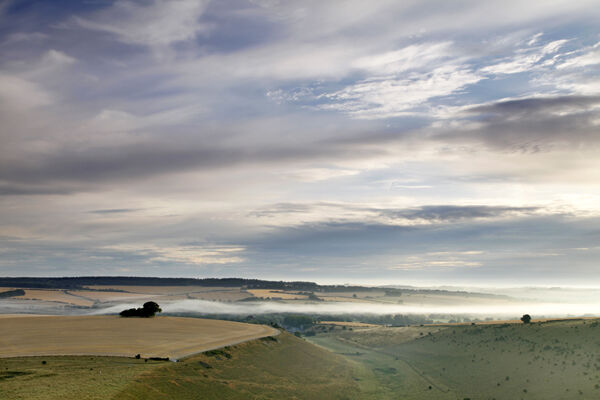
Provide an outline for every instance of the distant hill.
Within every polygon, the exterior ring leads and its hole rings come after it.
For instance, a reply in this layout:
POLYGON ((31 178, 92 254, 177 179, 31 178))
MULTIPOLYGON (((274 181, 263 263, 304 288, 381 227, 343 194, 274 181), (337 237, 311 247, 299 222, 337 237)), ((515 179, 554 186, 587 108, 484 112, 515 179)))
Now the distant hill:
POLYGON ((453 295, 457 296, 495 298, 508 296, 479 293, 434 289, 381 287, 356 286, 342 285, 320 285, 314 282, 300 281, 273 281, 256 279, 234 278, 173 278, 151 277, 119 276, 83 276, 81 277, 0 277, 0 287, 7 287, 41 289, 80 289, 87 286, 101 285, 108 286, 194 286, 217 287, 243 287, 249 289, 264 289, 287 290, 310 292, 362 292, 378 290, 384 290, 390 296, 399 295, 403 293, 420 294, 453 295))
POLYGON ((68 289, 79 289, 85 286, 100 285, 131 286, 195 286, 218 287, 246 287, 252 289, 315 290, 320 286, 315 283, 298 281, 294 282, 272 281, 254 279, 232 278, 205 278, 201 279, 191 278, 133 277, 119 276, 86 276, 82 277, 0 277, 0 287, 45 288, 68 289))

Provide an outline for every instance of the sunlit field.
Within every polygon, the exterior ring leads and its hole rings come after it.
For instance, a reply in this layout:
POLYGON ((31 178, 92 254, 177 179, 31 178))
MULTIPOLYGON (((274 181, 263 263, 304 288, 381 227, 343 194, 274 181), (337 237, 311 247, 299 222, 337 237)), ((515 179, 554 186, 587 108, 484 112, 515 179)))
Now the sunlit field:
POLYGON ((292 398, 309 400, 316 399, 362 399, 356 379, 362 379, 362 368, 353 362, 284 333, 276 337, 269 337, 193 356, 176 363, 132 358, 68 356, 0 358, 0 392, 3 400, 62 400, 66 398, 75 398, 88 400, 105 399, 168 399, 179 400, 203 398, 216 400, 225 399, 271 399, 292 398))
POLYGON ((193 318, 164 317, 144 318, 121 318, 117 316, 7 316, 0 319, 0 335, 2 342, 0 357, 51 355, 96 355, 133 356, 140 354, 144 357, 158 357, 176 359, 207 350, 258 338, 278 334, 277 330, 267 326, 234 322, 193 318))

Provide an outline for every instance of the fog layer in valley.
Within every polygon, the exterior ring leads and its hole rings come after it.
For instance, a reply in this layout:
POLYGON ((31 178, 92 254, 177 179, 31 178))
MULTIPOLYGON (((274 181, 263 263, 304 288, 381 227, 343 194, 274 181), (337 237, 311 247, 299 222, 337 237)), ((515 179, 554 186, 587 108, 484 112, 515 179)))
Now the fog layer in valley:
MULTIPOLYGON (((372 314, 378 315, 401 314, 445 314, 452 315, 461 314, 476 315, 483 318, 487 317, 502 318, 506 317, 514 318, 526 313, 539 317, 593 316, 600 315, 600 307, 596 304, 558 303, 513 303, 507 304, 447 305, 426 305, 376 304, 348 302, 298 303, 268 302, 228 303, 200 300, 182 300, 160 304, 164 313, 186 313, 236 315, 254 315, 276 313, 314 314, 327 315, 372 314)), ((140 305, 133 303, 124 303, 96 311, 95 314, 106 314, 117 313, 125 309, 140 305)))

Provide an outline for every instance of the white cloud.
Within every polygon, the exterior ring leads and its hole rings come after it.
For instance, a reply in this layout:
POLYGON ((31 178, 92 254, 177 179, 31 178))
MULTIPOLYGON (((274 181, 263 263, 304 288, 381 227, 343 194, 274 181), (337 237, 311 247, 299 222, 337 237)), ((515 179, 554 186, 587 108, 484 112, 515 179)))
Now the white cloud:
MULTIPOLYGON (((572 194, 565 202, 598 210, 597 161, 593 127, 564 126, 565 135, 550 136, 546 129, 486 131, 485 115, 463 115, 470 103, 490 104, 502 97, 518 98, 535 94, 600 92, 595 66, 598 48, 574 49, 593 35, 574 26, 588 26, 600 10, 589 3, 563 0, 545 4, 519 1, 446 3, 440 2, 282 2, 274 8, 258 9, 246 4, 206 6, 206 2, 127 0, 95 3, 98 12, 79 15, 65 24, 73 9, 58 10, 33 28, 41 33, 18 33, 27 26, 13 26, 4 39, 13 41, 2 48, 0 82, 2 153, 2 193, 54 193, 46 187, 64 190, 65 195, 3 196, 2 221, 12 220, 8 234, 16 236, 19 230, 67 244, 86 239, 82 247, 131 243, 131 258, 106 264, 146 274, 147 259, 160 265, 173 264, 172 274, 189 274, 202 262, 239 264, 242 253, 220 251, 226 242, 248 245, 245 265, 260 264, 273 254, 243 240, 274 227, 335 223, 386 225, 386 232, 399 232, 395 225, 419 226, 409 232, 435 225, 425 219, 393 218, 392 209, 444 202, 452 204, 488 204, 502 200, 514 205, 536 204, 572 194), (165 214, 135 223, 140 216, 120 213, 119 224, 103 215, 75 214, 74 209, 89 209, 92 198, 103 208, 165 204, 165 214), (547 78, 544 82, 506 75, 506 86, 490 80, 470 88, 485 77, 480 67, 499 73, 534 70, 536 79, 547 78), (277 203, 297 202, 318 205, 294 212, 263 212, 261 217, 249 215, 253 209, 262 209, 265 201, 277 203), (512 145, 528 149, 556 139, 557 145, 546 153, 512 152, 512 145), (217 244, 214 249, 180 245, 199 237, 217 244), (424 126, 423 117, 436 120, 443 115, 450 120, 438 127, 424 126), (124 50, 122 43, 147 46, 152 51, 124 50), (417 114, 419 118, 385 121, 375 119, 417 114), (564 31, 572 41, 546 39, 564 31), (315 112, 315 104, 338 112, 315 112), (458 133, 454 136, 433 137, 441 131, 458 133), (174 57, 152 58, 163 50, 174 57), (86 46, 68 46, 85 37, 86 46)), ((443 269, 450 263, 474 262, 465 254, 424 260, 443 269)), ((54 262, 58 272, 67 263, 54 262)), ((403 260, 385 260, 384 266, 403 260)), ((477 223, 500 222, 489 218, 477 223)), ((373 247, 387 251, 384 243, 373 247)))
POLYGON ((531 46, 537 43, 542 35, 543 35, 543 32, 541 32, 536 34, 526 43, 530 46, 531 46))
POLYGON ((353 67, 373 73, 385 75, 398 73, 409 70, 426 66, 432 62, 451 56, 451 42, 442 42, 440 43, 432 43, 411 45, 398 50, 372 55, 361 57, 352 63, 353 67))
POLYGON ((146 257, 148 263, 162 262, 173 263, 179 263, 197 265, 239 263, 245 261, 241 255, 246 248, 239 246, 221 246, 199 245, 179 246, 159 245, 141 245, 121 245, 104 247, 107 250, 126 251, 146 257))
POLYGON ((208 3, 207 1, 186 0, 171 1, 167 0, 155 0, 151 2, 136 3, 131 1, 118 1, 111 7, 92 18, 75 17, 75 21, 82 27, 87 29, 108 32, 116 35, 119 40, 126 43, 149 46, 163 46, 178 42, 193 39, 197 34, 209 31, 209 26, 198 21, 208 3))
POLYGON ((556 40, 543 46, 530 49, 523 49, 521 53, 509 58, 505 61, 479 69, 483 73, 498 75, 501 74, 512 74, 530 71, 539 62, 549 55, 557 52, 568 40, 556 40))
POLYGON ((207 264, 226 264, 243 262, 245 259, 239 255, 246 249, 238 246, 230 247, 216 246, 210 247, 188 246, 169 247, 161 246, 154 249, 157 255, 151 258, 151 261, 178 262, 190 264, 202 265, 207 264))
POLYGON ((579 56, 568 59, 561 64, 557 65, 557 69, 566 69, 586 67, 592 65, 600 64, 600 42, 587 52, 579 56))
POLYGON ((68 55, 63 52, 52 49, 49 49, 43 56, 41 61, 42 65, 61 66, 69 65, 75 63, 76 59, 68 55))
POLYGON ((428 73, 413 74, 405 78, 389 78, 365 80, 349 86, 339 91, 322 96, 333 102, 319 107, 342 111, 354 118, 368 119, 387 118, 411 114, 415 113, 415 108, 424 104, 429 100, 435 97, 451 95, 469 85, 480 81, 482 77, 470 70, 459 66, 448 65, 439 67, 428 73))
MULTIPOLYGON (((558 76, 552 75, 545 77, 545 83, 552 85, 558 89, 565 90, 575 94, 588 95, 596 95, 600 93, 600 80, 596 77, 592 77, 579 74, 566 74, 568 75, 558 76)), ((540 83, 544 80, 540 79, 540 83)))
POLYGON ((600 63, 600 41, 594 45, 566 53, 555 56, 553 61, 557 61, 555 69, 549 70, 532 81, 533 84, 540 86, 546 86, 571 93, 585 95, 597 95, 600 91, 600 81, 598 78, 599 69, 597 67, 600 63))
POLYGON ((388 269, 393 270, 416 270, 436 268, 453 268, 478 267, 482 266, 482 263, 473 261, 451 260, 439 260, 437 261, 420 261, 416 262, 402 263, 389 267, 388 269))
POLYGON ((7 108, 16 108, 22 110, 26 110, 50 104, 52 100, 52 96, 35 83, 16 76, 0 72, 0 104, 7 108))
POLYGON ((194 104, 178 108, 168 109, 163 111, 141 115, 137 115, 120 110, 106 109, 102 110, 82 126, 85 131, 90 133, 99 132, 117 132, 134 131, 142 129, 170 126, 184 123, 197 116, 203 113, 203 108, 194 104))
POLYGON ((54 49, 50 49, 41 55, 38 62, 31 64, 26 68, 18 72, 25 77, 40 81, 41 82, 50 80, 52 84, 56 80, 60 73, 67 71, 68 68, 77 62, 77 59, 62 52, 54 49))
POLYGON ((460 268, 477 268, 483 265, 481 261, 473 258, 475 257, 482 256, 485 252, 477 250, 478 251, 439 251, 416 255, 407 256, 400 262, 387 268, 390 270, 410 270, 460 268))
POLYGON ((289 175, 293 178, 303 182, 311 182, 324 181, 332 179, 351 176, 359 174, 360 172, 359 170, 355 170, 339 168, 307 168, 298 170, 289 175))
POLYGON ((12 34, 7 35, 5 40, 0 44, 2 46, 11 45, 22 42, 36 42, 44 40, 50 37, 46 34, 38 32, 17 32, 12 34))

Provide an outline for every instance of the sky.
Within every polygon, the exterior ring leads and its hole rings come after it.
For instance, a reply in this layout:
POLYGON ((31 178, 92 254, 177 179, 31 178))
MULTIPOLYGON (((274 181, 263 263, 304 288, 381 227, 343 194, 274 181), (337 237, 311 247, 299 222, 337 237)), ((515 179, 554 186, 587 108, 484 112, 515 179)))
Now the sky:
POLYGON ((129 276, 236 277, 364 284, 600 286, 600 2, 580 0, 512 1, 279 1, 275 0, 171 1, 50 1, 0 0, 0 276, 125 275, 129 276))

